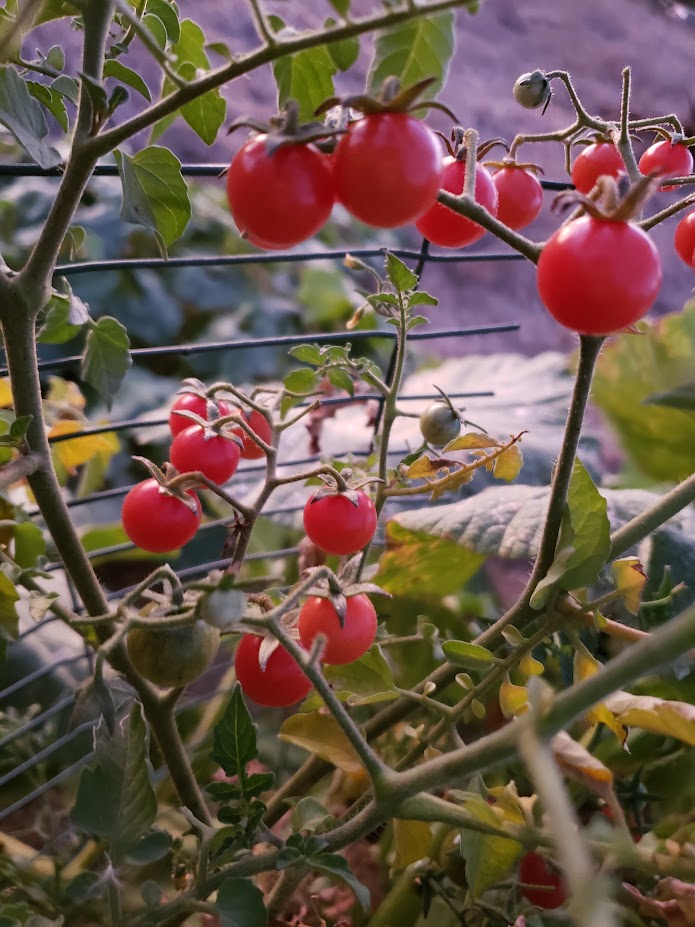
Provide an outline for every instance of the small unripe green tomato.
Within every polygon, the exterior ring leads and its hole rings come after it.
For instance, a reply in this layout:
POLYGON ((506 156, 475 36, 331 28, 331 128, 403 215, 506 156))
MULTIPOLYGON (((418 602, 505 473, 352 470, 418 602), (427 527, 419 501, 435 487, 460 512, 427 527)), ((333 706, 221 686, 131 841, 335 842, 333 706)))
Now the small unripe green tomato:
POLYGON ((546 106, 550 99, 551 93, 551 86, 543 71, 539 69, 522 74, 514 84, 513 94, 517 102, 526 109, 533 109, 546 106))
POLYGON ((442 446, 453 440, 461 433, 461 419, 449 404, 441 400, 436 400, 420 415, 420 428, 423 438, 429 443, 435 446, 442 446))
POLYGON ((127 647, 129 656, 134 666, 144 678, 161 687, 183 687, 198 678, 214 659, 219 645, 220 631, 199 619, 194 624, 176 628, 164 629, 135 628, 127 634, 127 647))

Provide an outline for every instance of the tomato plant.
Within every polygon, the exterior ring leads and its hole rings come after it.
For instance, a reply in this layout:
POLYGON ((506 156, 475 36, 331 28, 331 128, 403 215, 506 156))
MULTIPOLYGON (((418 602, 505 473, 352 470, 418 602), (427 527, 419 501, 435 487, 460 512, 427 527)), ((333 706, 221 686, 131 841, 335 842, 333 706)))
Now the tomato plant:
POLYGON ((263 638, 252 634, 247 634, 242 637, 237 646, 234 661, 236 676, 245 694, 258 704, 267 707, 286 707, 294 704, 304 698, 311 690, 312 684, 292 656, 280 645, 270 654, 264 667, 261 666, 260 655, 263 638))
POLYGON ((625 173, 625 167, 619 151, 612 142, 599 141, 583 147, 573 163, 571 173, 572 182, 577 190, 584 194, 590 193, 599 177, 604 175, 617 178, 625 173))
POLYGON ((145 550, 153 552, 168 552, 189 542, 195 535, 200 525, 202 511, 199 500, 195 493, 190 489, 186 491, 186 496, 190 503, 165 490, 155 479, 148 479, 137 484, 129 491, 124 500, 121 514, 124 530, 133 543, 145 550))
POLYGON ((662 274, 658 251, 647 234, 631 223, 607 221, 588 215, 572 221, 551 236, 542 252, 537 269, 537 279, 539 294, 545 306, 560 324, 581 334, 604 335, 621 331, 642 318, 652 306, 660 289, 662 274))
POLYGON ((345 664, 350 663, 362 656, 373 645, 377 628, 377 614, 371 601, 364 593, 346 598, 346 610, 342 627, 337 611, 329 599, 317 596, 310 597, 303 605, 299 613, 298 630, 303 646, 309 651, 318 633, 326 636, 326 642, 322 657, 325 664, 345 664))
MULTIPOLYGON (((680 142, 675 142, 670 139, 664 139, 653 144, 640 156, 639 165, 640 171, 645 175, 654 172, 658 172, 664 177, 671 177, 684 176, 690 173, 693 167, 693 158, 689 148, 680 142)), ((663 190, 672 190, 678 187, 664 185, 663 190)))
MULTIPOLYGON (((416 227, 425 238, 437 245, 453 248, 466 246, 482 238, 485 233, 485 228, 470 219, 456 213, 448 207, 436 202, 429 210, 417 220, 416 227)), ((475 200, 493 215, 497 214, 498 197, 497 189, 488 172, 482 165, 476 165, 475 188, 475 200)), ((442 188, 450 193, 459 194, 463 193, 465 178, 465 163, 456 157, 446 156, 442 163, 442 188)))
POLYGON ((679 257, 690 267, 695 269, 695 211, 689 213, 680 220, 676 228, 674 239, 674 248, 679 257))
POLYGON ((220 637, 219 631, 200 619, 191 625, 159 630, 155 628, 137 627, 129 632, 127 638, 128 654, 136 669, 148 680, 161 687, 179 688, 187 685, 197 679, 213 661, 218 649, 220 637))
POLYGON ((264 135, 259 135, 246 142, 233 158, 227 176, 227 194, 230 208, 237 227, 259 247, 267 249, 287 249, 315 235, 329 218, 335 198, 332 174, 322 154, 311 144, 287 144, 274 150, 268 148, 269 138, 264 135))
POLYGON ((543 201, 543 192, 540 182, 534 173, 520 165, 509 163, 492 173, 492 181, 497 191, 497 218, 511 229, 521 229, 530 224, 541 212, 543 201))
POLYGON ((442 446, 452 441, 461 433, 461 418, 448 400, 436 400, 421 413, 419 421, 420 430, 424 439, 435 446, 442 446))
POLYGON ((377 513, 373 502, 362 490, 356 490, 348 493, 325 494, 315 493, 306 503, 303 516, 304 528, 309 539, 318 547, 327 553, 343 556, 357 553, 370 543, 375 533, 377 522, 377 513))
POLYGON ((364 116, 351 125, 338 144, 333 159, 333 173, 338 201, 355 217, 366 224, 379 228, 394 228, 414 221, 434 205, 442 180, 440 146, 434 133, 418 119, 406 113, 378 113, 364 116))
POLYGON ((521 859, 519 865, 519 872, 520 880, 525 883, 521 890, 525 898, 533 904, 547 910, 551 910, 561 907, 567 899, 566 888, 562 877, 551 869, 544 857, 535 852, 528 852, 521 859))
MULTIPOLYGON (((193 413, 207 420, 208 416, 208 402, 203 396, 190 392, 179 394, 172 406, 169 415, 169 427, 174 438, 193 423, 185 416, 177 413, 184 411, 193 413)), ((219 401, 217 407, 220 417, 230 415, 232 410, 227 403, 219 401)))

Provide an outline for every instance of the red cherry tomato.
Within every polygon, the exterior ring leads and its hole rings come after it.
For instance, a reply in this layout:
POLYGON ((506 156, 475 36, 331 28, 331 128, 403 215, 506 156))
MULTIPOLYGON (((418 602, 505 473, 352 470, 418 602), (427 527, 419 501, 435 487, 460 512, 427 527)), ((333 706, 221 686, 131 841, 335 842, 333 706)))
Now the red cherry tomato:
POLYGON ((298 630, 302 644, 309 651, 317 634, 322 633, 327 637, 322 659, 326 664, 335 665, 347 664, 356 660, 369 650, 375 639, 377 627, 377 615, 371 600, 364 594, 347 597, 347 609, 342 629, 338 615, 330 600, 319 596, 310 597, 301 608, 298 621, 298 630))
MULTIPOLYGON (((239 415, 243 416, 249 426, 258 436, 261 440, 270 445, 272 441, 272 429, 266 418, 260 413, 254 410, 246 411, 237 410, 236 411, 239 415)), ((234 433, 242 440, 241 457, 248 459, 259 459, 264 457, 265 453, 261 447, 241 428, 235 428, 234 433)))
MULTIPOLYGON (((663 140, 655 143, 644 152, 639 161, 640 172, 645 175, 660 169, 665 177, 685 176, 691 173, 693 166, 693 158, 689 148, 681 143, 672 144, 669 140, 663 140)), ((677 187, 665 185, 661 189, 666 190, 679 189, 677 187)))
POLYGON ((520 860, 519 870, 520 880, 529 885, 539 886, 539 888, 522 888, 522 893, 526 899, 535 905, 547 910, 558 908, 564 904, 567 897, 566 886, 561 875, 551 870, 544 858, 535 852, 528 852, 520 860))
POLYGON ((266 135, 259 135, 244 144, 234 157, 227 174, 227 195, 233 218, 240 231, 246 233, 255 245, 268 249, 282 249, 289 248, 313 236, 326 222, 331 212, 335 197, 331 172, 322 154, 311 144, 291 144, 281 147, 269 155, 266 150, 266 135))
POLYGON ((587 194, 593 189, 599 176, 606 175, 616 178, 625 173, 625 167, 621 155, 613 143, 609 142, 597 142, 583 148, 572 165, 571 176, 573 184, 580 193, 587 194))
POLYGON ((137 484, 129 491, 124 500, 122 510, 122 520, 124 529, 131 541, 144 550, 159 553, 167 552, 182 546, 192 539, 196 533, 200 524, 202 511, 198 498, 192 490, 187 490, 188 494, 195 503, 196 511, 192 511, 182 500, 163 490, 155 479, 148 479, 137 484))
MULTIPOLYGON (((445 247, 463 247, 480 239, 485 233, 485 229, 471 220, 460 215, 439 203, 435 203, 430 210, 416 222, 416 227, 421 234, 432 243, 445 247)), ((497 189, 488 172, 482 165, 476 165, 475 196, 476 202, 485 207, 493 216, 497 216, 498 198, 497 189)), ((441 185, 444 190, 459 195, 463 190, 465 178, 465 163, 449 156, 443 159, 443 176, 441 185)))
POLYGON ((644 316, 656 299, 662 280, 661 263, 657 249, 647 234, 636 226, 625 222, 604 221, 585 215, 561 227, 551 236, 543 250, 537 266, 537 285, 543 303, 558 322, 573 331, 589 335, 608 335, 624 329, 644 316))
POLYGON ((304 698, 312 688, 312 684, 297 663, 282 646, 278 646, 271 654, 263 670, 259 663, 259 651, 263 639, 259 635, 245 634, 241 639, 236 650, 234 664, 237 678, 245 694, 258 704, 267 707, 284 707, 294 704, 304 698))
POLYGON ((337 198, 354 217, 371 226, 385 228, 402 226, 418 218, 436 201, 442 175, 440 146, 434 133, 419 120, 405 113, 384 113, 365 116, 350 125, 348 132, 342 137, 333 156, 333 175, 335 179, 337 198))
POLYGON ((327 553, 338 555, 352 555, 363 549, 373 538, 377 523, 377 514, 374 504, 368 496, 360 490, 356 490, 355 495, 357 502, 353 503, 346 494, 340 494, 319 496, 313 495, 307 502, 304 509, 304 528, 309 539, 318 547, 327 553))
POLYGON ((674 239, 674 247, 679 257, 691 268, 695 270, 695 211, 689 213, 681 219, 676 229, 674 239))
POLYGON ((518 230, 530 224, 540 213, 543 201, 543 191, 540 182, 534 173, 518 166, 511 165, 501 168, 492 175, 492 181, 496 188, 498 196, 497 211, 497 218, 511 229, 518 230))
POLYGON ((236 442, 217 434, 206 434, 206 429, 194 423, 175 437, 170 449, 170 461, 180 473, 199 471, 216 484, 222 484, 228 481, 236 470, 240 459, 240 449, 236 442))
MULTIPOLYGON (((186 417, 175 413, 182 411, 191 411, 207 421, 207 399, 193 393, 184 393, 177 397, 171 409, 169 417, 169 427, 174 437, 194 423, 186 417)), ((220 401, 218 405, 220 417, 231 414, 232 410, 225 402, 220 401)))

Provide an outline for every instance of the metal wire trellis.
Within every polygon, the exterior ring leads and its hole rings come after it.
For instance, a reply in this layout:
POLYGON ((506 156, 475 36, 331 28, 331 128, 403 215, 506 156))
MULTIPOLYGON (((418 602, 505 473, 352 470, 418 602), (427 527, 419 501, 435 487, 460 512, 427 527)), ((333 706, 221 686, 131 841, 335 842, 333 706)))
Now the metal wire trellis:
MULTIPOLYGON (((156 269, 163 272, 177 267, 208 266, 236 268, 250 265, 343 260, 348 253, 365 260, 384 257, 383 247, 226 255, 192 255, 163 258, 120 259, 63 264, 56 269, 56 277, 129 270, 156 269)), ((371 339, 395 339, 394 331, 375 329, 332 334, 318 333, 137 348, 132 351, 133 361, 170 355, 188 356, 216 352, 236 352, 271 347, 287 347, 302 343, 353 343, 371 339)), ((416 262, 418 276, 429 263, 455 264, 516 261, 524 258, 513 252, 430 253, 427 241, 420 250, 396 249, 391 252, 402 259, 416 262)), ((95 726, 95 720, 82 721, 0 777, 0 787, 20 778, 57 754, 95 726)), ((40 731, 51 721, 65 723, 66 713, 75 707, 77 694, 70 691, 0 739, 0 750, 5 750, 28 733, 40 731)), ((47 663, 0 690, 0 705, 33 691, 32 687, 57 670, 89 662, 91 653, 86 647, 78 653, 47 663)), ((0 810, 1 821, 75 776, 95 755, 89 751, 0 810)), ((167 424, 166 417, 148 419, 132 419, 86 428, 79 432, 53 437, 51 443, 100 434, 161 427, 167 424)), ((515 322, 463 328, 454 328, 412 333, 409 338, 420 341, 516 331, 520 326, 515 322)), ((26 164, 0 164, 0 178, 33 177, 59 177, 60 171, 26 164)), ((109 501, 127 494, 130 485, 111 488, 68 500, 69 507, 109 501)), ((231 560, 222 558, 177 571, 184 581, 227 567, 231 560)), ((13 648, 27 646, 26 640, 60 620, 50 615, 24 629, 7 654, 11 663, 13 648)), ((228 165, 183 164, 182 174, 192 177, 217 177, 228 165)), ((72 355, 39 361, 40 370, 71 370, 82 358, 72 355)), ((377 401, 382 404, 382 396, 371 393, 323 400, 326 405, 346 405, 357 402, 377 401)), ((247 561, 273 560, 297 555, 298 548, 293 547, 248 555, 247 561)), ((133 545, 125 542, 89 551, 90 558, 96 559, 133 549, 133 545)), ((320 461, 322 455, 279 461, 282 468, 302 466, 320 461)), ((299 506, 280 506, 263 513, 270 518, 297 513, 299 506)), ((104 164, 96 167, 94 177, 118 177, 116 165, 104 164)), ((490 391, 452 393, 453 400, 493 396, 490 391)), ((437 393, 402 395, 401 402, 420 401, 437 397, 437 393)), ((363 458, 371 449, 350 449, 335 457, 363 458)), ((199 703, 201 695, 181 702, 177 710, 183 712, 199 703)), ((542 181, 546 190, 562 190, 570 185, 564 182, 542 181)), ((250 476, 262 472, 265 464, 250 465, 242 472, 250 476)), ((201 530, 209 531, 225 524, 223 518, 207 522, 201 530)), ((130 586, 108 593, 109 600, 118 599, 134 587, 130 586)), ((75 610, 81 607, 72 586, 68 583, 75 610)), ((393 373, 394 349, 386 376, 389 383, 393 373)), ((46 572, 59 570, 59 562, 46 565, 46 572)), ((29 509, 31 516, 39 517, 38 508, 29 509)), ((1 367, 0 375, 7 374, 7 367, 1 367)), ((379 414, 373 428, 379 428, 379 414)), ((215 666, 206 672, 215 674, 215 666)), ((203 696, 210 699, 217 692, 203 696)))

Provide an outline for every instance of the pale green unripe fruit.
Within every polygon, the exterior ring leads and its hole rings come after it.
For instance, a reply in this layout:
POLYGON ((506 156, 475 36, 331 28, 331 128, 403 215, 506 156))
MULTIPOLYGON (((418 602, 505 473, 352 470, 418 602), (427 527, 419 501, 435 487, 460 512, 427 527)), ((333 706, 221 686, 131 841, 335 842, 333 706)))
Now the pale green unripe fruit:
POLYGON ((551 96, 551 86, 543 71, 538 69, 534 71, 522 74, 515 83, 513 90, 513 94, 517 102, 526 109, 533 109, 546 106, 551 96))
POLYGON ((420 417, 420 428, 423 438, 429 443, 435 446, 442 446, 453 440, 460 434, 461 428, 460 418, 447 402, 437 400, 424 410, 420 417))
POLYGON ((201 620, 191 625, 167 629, 134 628, 127 634, 127 647, 129 656, 134 666, 144 678, 161 687, 182 687, 197 679, 212 662, 218 650, 220 631, 201 620))

